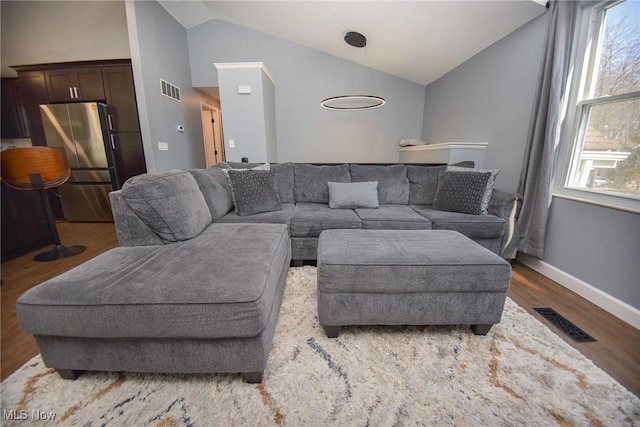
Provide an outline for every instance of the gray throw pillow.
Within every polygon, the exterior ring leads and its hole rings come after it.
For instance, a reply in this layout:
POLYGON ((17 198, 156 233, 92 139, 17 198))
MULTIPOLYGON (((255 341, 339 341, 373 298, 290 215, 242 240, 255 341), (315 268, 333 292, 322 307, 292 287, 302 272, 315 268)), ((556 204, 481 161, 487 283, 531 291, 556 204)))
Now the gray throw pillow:
POLYGON ((434 209, 438 210, 455 212, 478 215, 482 214, 482 204, 487 184, 491 176, 491 172, 478 172, 474 171, 464 172, 442 171, 440 175, 439 181, 434 200, 434 209))
POLYGON ((252 215, 257 213, 281 210, 282 208, 277 192, 275 178, 275 171, 271 170, 266 171, 256 170, 248 170, 244 171, 228 170, 229 179, 235 199, 234 203, 236 213, 240 216, 245 216, 252 215))
POLYGON ((367 182, 356 182, 348 183, 328 182, 329 204, 330 208, 352 209, 361 208, 378 208, 379 204, 378 195, 378 181, 369 181, 367 182))
POLYGON ((195 179, 189 171, 171 171, 166 173, 156 174, 144 174, 133 177, 126 181, 122 188, 122 195, 127 204, 146 225, 165 241, 175 242, 190 239, 200 234, 212 221, 211 213, 195 179))
MULTIPOLYGON (((499 173, 501 169, 470 169, 477 172, 491 172, 491 176, 487 184, 483 198, 482 205, 482 214, 488 214, 488 208, 492 194, 495 182, 495 178, 499 173)), ((471 170, 465 167, 451 165, 446 168, 447 171, 460 172, 467 172, 471 170)))

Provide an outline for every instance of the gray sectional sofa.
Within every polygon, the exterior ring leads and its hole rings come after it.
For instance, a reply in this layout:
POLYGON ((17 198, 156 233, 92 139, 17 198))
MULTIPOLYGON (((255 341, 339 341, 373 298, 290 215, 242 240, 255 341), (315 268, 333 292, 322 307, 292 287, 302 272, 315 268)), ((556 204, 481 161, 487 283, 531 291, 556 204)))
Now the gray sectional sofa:
MULTIPOLYGON (((246 163, 219 163, 216 167, 191 171, 199 185, 209 208, 213 224, 244 223, 275 223, 287 225, 291 236, 292 256, 293 261, 316 260, 318 236, 325 229, 379 229, 400 230, 437 229, 458 231, 495 253, 501 255, 514 238, 517 195, 496 188, 492 191, 487 215, 476 215, 434 209, 434 200, 438 186, 440 173, 448 167, 443 165, 372 165, 358 164, 324 165, 284 163, 270 165, 275 172, 275 180, 282 209, 245 216, 238 215, 234 210, 228 180, 220 169, 250 169, 261 165, 246 163), (328 182, 366 182, 377 181, 379 207, 375 209, 333 209, 329 207, 328 182)), ((163 240, 156 231, 146 225, 125 200, 121 190, 110 194, 120 244, 124 246, 164 244, 163 240)), ((462 166, 473 167, 473 162, 462 162, 462 166)))
MULTIPOLYGON (((233 171, 260 165, 224 163, 213 168, 142 175, 130 179, 120 191, 110 193, 119 246, 80 266, 27 291, 17 302, 17 315, 20 326, 35 337, 45 363, 66 378, 74 378, 85 370, 198 373, 205 372, 243 373, 247 382, 259 382, 267 362, 290 261, 316 260, 319 233, 327 229, 455 230, 500 255, 512 239, 517 196, 497 189, 482 197, 488 213, 479 215, 434 209, 441 174, 446 166, 382 165, 318 165, 286 163, 273 165, 265 175, 233 171), (329 183, 362 182, 372 193, 377 208, 332 208, 329 204, 329 183), (232 191, 229 184, 256 175, 268 191, 232 191), (259 205, 271 206, 263 213, 259 205)), ((360 198, 359 191, 346 196, 360 198)), ((457 194, 447 194, 455 201, 457 194)))

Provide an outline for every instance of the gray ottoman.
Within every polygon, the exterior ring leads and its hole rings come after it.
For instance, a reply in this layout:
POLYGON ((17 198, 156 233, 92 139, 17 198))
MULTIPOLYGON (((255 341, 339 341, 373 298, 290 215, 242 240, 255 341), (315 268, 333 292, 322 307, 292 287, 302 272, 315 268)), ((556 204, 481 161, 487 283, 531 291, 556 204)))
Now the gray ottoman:
POLYGON ((442 230, 414 230, 410 231, 374 230, 328 230, 322 232, 319 239, 317 264, 318 286, 318 317, 328 336, 337 337, 341 326, 352 325, 434 325, 469 324, 475 334, 486 335, 492 325, 500 322, 511 277, 511 266, 507 261, 458 232, 442 230))

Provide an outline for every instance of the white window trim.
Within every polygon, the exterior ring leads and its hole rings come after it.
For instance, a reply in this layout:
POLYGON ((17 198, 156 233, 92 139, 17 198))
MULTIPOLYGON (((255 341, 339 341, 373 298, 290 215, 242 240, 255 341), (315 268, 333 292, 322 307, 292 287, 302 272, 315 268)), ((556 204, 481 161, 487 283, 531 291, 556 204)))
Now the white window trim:
POLYGON ((596 105, 608 102, 613 102, 629 98, 629 94, 616 95, 588 101, 575 102, 586 90, 585 86, 594 84, 595 76, 589 82, 586 76, 593 75, 592 68, 596 61, 585 64, 585 57, 593 50, 587 47, 601 36, 602 25, 600 12, 606 7, 612 7, 620 2, 613 3, 608 1, 592 1, 581 4, 576 12, 574 31, 579 31, 574 37, 572 48, 572 58, 570 64, 570 78, 566 119, 561 132, 556 168, 556 177, 552 195, 557 197, 640 214, 640 200, 627 196, 610 194, 589 189, 567 187, 568 178, 571 171, 576 138, 580 130, 582 106, 586 104, 596 105))

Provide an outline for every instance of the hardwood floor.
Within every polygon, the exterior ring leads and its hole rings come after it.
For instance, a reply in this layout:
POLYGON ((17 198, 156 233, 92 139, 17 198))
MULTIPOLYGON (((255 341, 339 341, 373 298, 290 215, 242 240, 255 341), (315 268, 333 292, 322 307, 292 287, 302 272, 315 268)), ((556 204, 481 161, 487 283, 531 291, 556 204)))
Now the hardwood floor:
POLYGON ((0 340, 1 360, 1 376, 3 380, 39 352, 32 336, 25 333, 18 326, 15 314, 15 304, 17 299, 22 293, 40 283, 58 275, 110 249, 118 246, 114 223, 76 223, 58 222, 57 227, 62 244, 66 246, 77 245, 83 245, 87 247, 86 251, 73 257, 55 261, 45 262, 33 262, 33 256, 50 248, 43 248, 1 264, 1 275, 2 279, 1 294, 1 336, 0 340))
MULTIPOLYGON (((634 394, 640 397, 640 330, 634 328, 572 292, 514 260, 511 286, 509 292, 509 297, 546 325, 634 394), (598 341, 589 343, 576 343, 534 311, 533 307, 551 307, 598 341)), ((3 283, 1 289, 1 375, 2 381, 39 352, 33 338, 19 330, 15 316, 15 302, 19 295, 30 288, 110 249, 118 246, 114 225, 109 223, 61 223, 57 224, 63 245, 81 244, 87 246, 87 250, 82 254, 64 260, 42 263, 31 260, 42 249, 2 264, 1 271, 3 283)))

